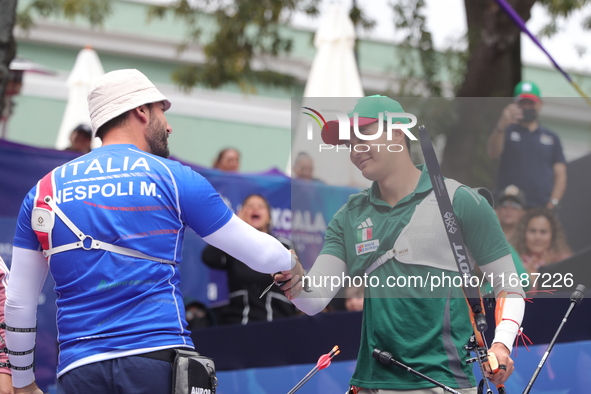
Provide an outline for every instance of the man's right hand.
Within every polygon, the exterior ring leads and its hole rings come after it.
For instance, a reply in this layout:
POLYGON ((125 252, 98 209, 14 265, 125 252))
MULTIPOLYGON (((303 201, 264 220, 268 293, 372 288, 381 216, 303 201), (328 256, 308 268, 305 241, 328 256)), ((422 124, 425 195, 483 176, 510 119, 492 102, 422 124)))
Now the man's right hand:
POLYGON ((43 394, 43 390, 42 392, 37 386, 35 382, 32 382, 32 383, 24 387, 20 388, 14 388, 14 394, 43 394))
POLYGON ((510 124, 518 124, 523 117, 523 111, 517 104, 511 103, 505 107, 496 125, 487 142, 487 154, 492 159, 498 159, 502 154, 504 149, 505 131, 510 124))
POLYGON ((296 261, 296 265, 290 270, 281 272, 273 275, 274 282, 285 282, 280 288, 288 299, 291 300, 297 297, 301 293, 303 284, 302 281, 305 272, 294 250, 289 250, 294 256, 296 261))
POLYGON ((504 131, 508 125, 513 124, 518 124, 523 117, 523 112, 521 108, 515 103, 511 103, 505 107, 497 125, 497 129, 504 131))

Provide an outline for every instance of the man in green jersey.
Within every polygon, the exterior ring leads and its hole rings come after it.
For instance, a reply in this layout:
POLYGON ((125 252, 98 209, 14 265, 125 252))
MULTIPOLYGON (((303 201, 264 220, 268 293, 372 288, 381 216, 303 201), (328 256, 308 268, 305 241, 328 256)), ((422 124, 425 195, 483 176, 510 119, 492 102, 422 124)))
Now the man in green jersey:
MULTIPOLYGON (((345 144, 349 146, 351 162, 373 183, 371 187, 351 196, 329 223, 323 249, 303 282, 311 288, 301 293, 303 270, 299 264, 294 269, 275 276, 276 280, 291 280, 284 287, 285 293, 299 309, 310 315, 320 312, 341 288, 333 278, 340 278, 341 285, 347 285, 345 278, 361 276, 366 284, 362 335, 356 369, 350 382, 357 392, 364 394, 401 393, 441 393, 441 389, 401 368, 381 364, 372 358, 373 348, 389 351, 395 359, 432 378, 463 393, 476 393, 472 366, 465 363, 468 354, 464 348, 472 332, 467 305, 459 283, 458 271, 446 234, 427 170, 424 165, 414 165, 408 152, 409 142, 404 129, 393 129, 389 140, 386 131, 374 141, 364 137, 374 135, 387 128, 387 117, 405 112, 397 101, 380 95, 361 98, 349 116, 351 127, 357 122, 360 136, 352 131, 350 141, 339 140, 338 122, 328 122, 322 130, 323 142, 334 145, 345 144), (393 145, 404 149, 384 149, 393 145)), ((524 309, 522 287, 511 287, 508 278, 517 276, 507 243, 495 214, 488 202, 475 191, 452 180, 446 180, 446 185, 468 249, 486 278, 491 278, 496 296, 504 298, 490 351, 495 354, 502 369, 489 377, 493 384, 502 384, 513 371, 513 362, 510 357, 511 348, 520 326, 524 309)), ((391 123, 408 123, 408 118, 394 118, 391 123)))

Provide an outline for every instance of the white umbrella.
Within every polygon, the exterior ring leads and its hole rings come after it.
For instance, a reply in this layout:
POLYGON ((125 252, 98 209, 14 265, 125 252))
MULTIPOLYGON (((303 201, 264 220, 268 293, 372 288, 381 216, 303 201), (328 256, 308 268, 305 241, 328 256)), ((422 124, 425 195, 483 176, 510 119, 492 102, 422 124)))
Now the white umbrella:
POLYGON ((70 135, 75 127, 83 123, 90 126, 90 119, 87 101, 87 96, 94 82, 104 74, 103 67, 97 54, 91 47, 87 46, 79 52, 76 61, 67 81, 69 92, 68 100, 55 145, 56 149, 66 149, 70 144, 70 135))
POLYGON ((363 90, 355 58, 354 47, 356 35, 354 26, 344 7, 339 4, 331 4, 314 38, 314 44, 317 50, 306 85, 304 92, 304 97, 363 97, 363 90))
MULTIPOLYGON (((355 35, 355 28, 344 7, 339 4, 331 4, 322 20, 314 38, 314 42, 317 52, 313 61, 304 92, 304 97, 310 98, 329 97, 335 98, 340 97, 363 97, 364 94, 354 54, 355 35)), ((345 152, 331 154, 318 152, 318 143, 310 144, 305 137, 305 122, 298 122, 297 130, 292 150, 294 154, 303 151, 309 154, 314 160, 314 176, 329 184, 343 186, 367 186, 369 183, 349 161, 349 155, 345 152)), ((304 107, 308 101, 320 105, 329 105, 321 100, 304 100, 304 107)), ((355 101, 348 100, 351 104, 351 110, 355 101)))

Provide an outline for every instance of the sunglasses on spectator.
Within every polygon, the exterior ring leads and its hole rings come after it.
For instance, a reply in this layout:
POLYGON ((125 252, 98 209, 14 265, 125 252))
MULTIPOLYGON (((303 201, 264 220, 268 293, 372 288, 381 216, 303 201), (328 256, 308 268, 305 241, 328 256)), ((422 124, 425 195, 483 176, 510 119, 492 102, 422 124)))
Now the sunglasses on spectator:
POLYGON ((501 207, 506 208, 523 209, 523 206, 517 202, 510 200, 506 200, 501 203, 501 207))

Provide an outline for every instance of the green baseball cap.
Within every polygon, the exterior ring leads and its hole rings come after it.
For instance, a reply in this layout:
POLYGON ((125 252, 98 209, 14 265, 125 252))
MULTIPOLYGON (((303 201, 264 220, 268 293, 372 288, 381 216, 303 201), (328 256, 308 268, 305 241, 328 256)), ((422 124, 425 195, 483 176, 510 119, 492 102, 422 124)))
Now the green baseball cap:
MULTIPOLYGON (((359 99, 353 110, 348 113, 351 128, 354 124, 354 114, 358 113, 358 125, 362 126, 366 125, 379 121, 379 113, 383 113, 383 119, 386 120, 385 112, 396 113, 403 113, 405 112, 399 102, 388 97, 379 95, 374 95, 359 99)), ((321 135, 323 140, 326 144, 338 145, 347 143, 349 141, 339 140, 339 122, 337 120, 327 122, 322 129, 321 135)), ((402 118, 392 118, 393 123, 399 122, 405 124, 410 122, 408 118, 400 117, 402 118)))
POLYGON ((541 102, 541 95, 539 87, 535 83, 527 81, 521 81, 516 85, 514 89, 514 93, 515 101, 519 101, 523 99, 527 99, 531 100, 535 102, 541 102))

